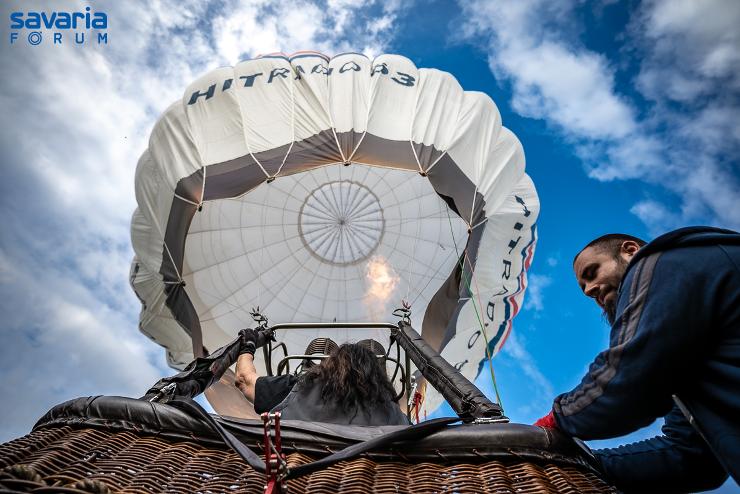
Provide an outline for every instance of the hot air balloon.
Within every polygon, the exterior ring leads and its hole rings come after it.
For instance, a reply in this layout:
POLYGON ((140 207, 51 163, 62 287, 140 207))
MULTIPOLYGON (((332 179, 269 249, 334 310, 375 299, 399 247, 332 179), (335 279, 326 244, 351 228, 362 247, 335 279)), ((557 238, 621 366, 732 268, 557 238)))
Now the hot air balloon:
MULTIPOLYGON (((169 365, 178 368, 233 339, 240 328, 253 325, 252 308, 278 323, 386 321, 403 300, 411 306, 411 323, 434 348, 471 380, 479 374, 482 360, 495 354, 506 339, 522 299, 536 239, 535 221, 540 207, 533 183, 524 171, 524 153, 516 136, 502 125, 499 111, 487 94, 464 91, 451 74, 432 69, 418 69, 408 58, 384 54, 373 60, 353 52, 329 58, 319 53, 306 52, 291 56, 269 55, 210 72, 189 85, 182 99, 168 108, 155 126, 135 173, 138 206, 132 221, 133 260, 130 281, 142 304, 140 330, 166 348, 169 365)), ((343 341, 360 338, 348 329, 283 330, 278 336, 289 354, 301 354, 312 339, 321 336, 343 341)), ((207 394, 217 411, 235 414, 249 406, 229 383, 211 389, 207 394)), ((425 411, 433 411, 443 400, 431 389, 423 403, 425 411)), ((363 336, 381 339, 387 332, 372 329, 363 336)))
POLYGON ((545 492, 613 493, 586 447, 557 431, 509 422, 500 409, 470 382, 504 343, 521 304, 536 240, 535 223, 539 208, 535 187, 524 171, 524 153, 516 137, 503 126, 496 105, 483 93, 465 92, 449 73, 417 68, 405 57, 385 54, 372 60, 353 52, 330 58, 312 51, 292 55, 270 55, 212 71, 188 86, 183 99, 168 108, 155 126, 136 172, 137 209, 132 217, 133 260, 129 279, 142 304, 140 330, 165 348, 170 366, 184 370, 155 384, 142 398, 86 396, 55 406, 23 437, 0 446, 0 488, 15 492, 256 492, 545 492), (276 335, 256 361, 261 372, 284 371, 318 337, 338 342, 390 338, 406 356, 388 360, 401 373, 399 397, 419 415, 435 410, 446 398, 458 415, 398 426, 358 426, 288 420, 281 424, 279 413, 266 413, 256 422, 251 406, 235 388, 229 366, 240 352, 239 328, 256 326, 261 335, 276 335), (411 387, 411 360, 416 366, 417 387, 429 383, 421 405, 411 387), (219 415, 209 414, 190 398, 204 391, 219 415))

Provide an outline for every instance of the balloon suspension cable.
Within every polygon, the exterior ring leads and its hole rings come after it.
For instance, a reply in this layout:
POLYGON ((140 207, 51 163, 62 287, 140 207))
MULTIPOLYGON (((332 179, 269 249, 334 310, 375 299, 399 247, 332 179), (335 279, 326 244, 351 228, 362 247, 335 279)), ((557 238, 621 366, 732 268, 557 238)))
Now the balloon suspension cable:
POLYGON ((295 99, 294 92, 295 78, 291 78, 290 90, 291 108, 291 133, 292 131, 291 141, 287 151, 277 171, 273 176, 268 178, 269 181, 271 181, 279 175, 282 170, 295 143, 295 99))
POLYGON ((176 192, 173 193, 174 197, 175 197, 183 201, 192 205, 196 206, 198 211, 201 211, 204 200, 205 185, 206 175, 206 167, 202 166, 201 168, 203 176, 200 199, 197 202, 186 198, 180 195, 176 192))
POLYGON ((410 137, 409 142, 410 146, 419 170, 419 172, 422 176, 426 176, 426 173, 421 164, 413 141, 410 137))
POLYGON ((364 139, 367 134, 367 125, 369 121, 370 113, 373 101, 372 102, 373 91, 371 91, 370 96, 370 100, 367 105, 367 109, 365 117, 365 129, 362 134, 360 138, 350 154, 346 159, 346 163, 351 163, 357 151, 362 143, 364 139))
MULTIPOLYGON (((486 357, 488 361, 490 373, 493 385, 497 403, 503 410, 503 406, 499 391, 492 361, 492 357, 489 346, 489 341, 485 327, 485 325, 482 320, 480 312, 473 295, 471 288, 471 280, 465 273, 464 259, 460 259, 459 251, 456 240, 454 235, 454 231, 448 206, 447 211, 448 220, 453 241, 463 281, 470 297, 474 309, 484 338, 485 344, 486 357)), ((469 259, 467 247, 462 255, 467 259, 470 266, 472 278, 472 264, 469 259)), ((482 308, 480 301, 480 296, 478 293, 478 304, 482 308)), ((477 289, 477 280, 476 287, 477 289)))
MULTIPOLYGON (((497 402, 503 410, 503 406, 497 384, 494 368, 492 362, 492 357, 489 344, 489 339, 486 330, 486 325, 482 320, 478 307, 482 310, 483 305, 480 299, 480 292, 477 285, 477 279, 473 282, 475 282, 478 300, 478 306, 477 308, 473 302, 473 305, 476 311, 476 315, 480 324, 485 343, 486 355, 488 360, 491 377, 497 402)), ((470 266, 471 276, 472 278, 472 271, 473 267, 466 250, 464 257, 470 266)), ((470 279, 467 279, 468 289, 472 299, 472 290, 470 290, 470 279)))
POLYGON ((342 148, 337 134, 333 116, 330 109, 327 113, 330 121, 330 124, 335 143, 336 143, 338 152, 339 152, 343 164, 349 164, 348 160, 345 156, 344 152, 342 148))
POLYGON ((437 165, 446 154, 447 156, 447 150, 444 150, 427 168, 424 173, 427 175, 429 174, 433 167, 437 165))
POLYGON ((163 280, 165 285, 169 284, 185 286, 185 282, 182 277, 168 246, 166 242, 163 242, 164 247, 167 254, 170 260, 172 266, 177 276, 177 281, 163 280))
POLYGON ((329 108, 327 112, 331 128, 332 133, 339 153, 343 164, 348 165, 349 161, 345 155, 339 140, 336 130, 335 120, 334 119, 331 108, 329 108))
MULTIPOLYGON (((413 254, 410 256, 410 260, 407 264, 408 268, 408 281, 407 285, 406 298, 411 298, 411 289, 415 259, 415 257, 413 254)), ((412 249, 412 253, 416 252, 417 247, 420 235, 421 235, 421 222, 417 220, 416 225, 416 232, 414 236, 412 249)), ((421 202, 416 200, 417 204, 418 217, 421 217, 421 202)), ((419 162, 417 157, 417 164, 419 162)), ((421 166, 419 163, 419 165, 421 171, 421 166)), ((413 144, 412 147, 413 150, 413 144)))
POLYGON ((173 195, 177 198, 183 201, 184 202, 188 203, 197 207, 200 207, 201 203, 193 201, 184 197, 180 195, 175 192, 173 195))
POLYGON ((245 140, 244 140, 248 153, 253 160, 259 167, 262 171, 267 179, 269 180, 271 177, 259 160, 256 157, 252 151, 249 141, 246 134, 246 129, 244 134, 245 140))
POLYGON ((198 206, 198 212, 202 211, 205 196, 206 180, 207 169, 204 165, 202 168, 203 172, 203 178, 202 183, 200 200, 198 206))
POLYGON ((350 154, 346 159, 345 163, 351 163, 355 155, 366 135, 367 134, 367 130, 365 130, 350 154))

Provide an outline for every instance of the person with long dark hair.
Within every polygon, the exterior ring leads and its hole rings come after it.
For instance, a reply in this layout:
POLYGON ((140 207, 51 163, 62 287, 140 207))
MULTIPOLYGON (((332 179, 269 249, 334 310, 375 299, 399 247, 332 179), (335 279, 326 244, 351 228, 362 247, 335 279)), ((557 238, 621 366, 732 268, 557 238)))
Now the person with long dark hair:
POLYGON ((384 349, 378 342, 371 340, 334 346, 330 354, 317 365, 309 366, 308 370, 299 376, 290 375, 263 377, 258 376, 254 364, 254 345, 250 338, 254 334, 248 331, 244 333, 243 353, 238 358, 235 384, 260 413, 267 411, 280 411, 283 419, 311 421, 358 425, 408 425, 409 421, 393 399, 395 392, 387 376, 384 363, 384 349))

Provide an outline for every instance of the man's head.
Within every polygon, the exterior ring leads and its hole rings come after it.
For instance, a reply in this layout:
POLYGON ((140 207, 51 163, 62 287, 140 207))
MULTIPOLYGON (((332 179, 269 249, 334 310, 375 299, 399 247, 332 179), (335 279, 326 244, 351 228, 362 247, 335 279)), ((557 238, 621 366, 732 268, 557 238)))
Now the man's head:
POLYGON ((360 405, 366 406, 375 403, 380 403, 392 400, 395 393, 386 373, 385 366, 381 364, 377 354, 369 349, 367 344, 354 343, 356 344, 343 344, 333 351, 328 358, 324 359, 321 364, 310 369, 305 376, 308 381, 318 380, 322 388, 321 395, 324 401, 335 402, 348 412, 360 405))
POLYGON ((613 325, 616 315, 617 291, 626 271, 629 262, 635 254, 646 242, 636 237, 630 235, 617 233, 604 235, 588 243, 576 256, 573 263, 574 271, 579 285, 586 296, 593 298, 602 309, 608 321, 613 325))

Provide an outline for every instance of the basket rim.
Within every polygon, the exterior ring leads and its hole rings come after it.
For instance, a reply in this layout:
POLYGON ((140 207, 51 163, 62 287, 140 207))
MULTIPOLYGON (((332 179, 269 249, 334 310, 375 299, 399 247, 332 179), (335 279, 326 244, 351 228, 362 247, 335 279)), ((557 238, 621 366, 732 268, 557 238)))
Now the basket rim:
MULTIPOLYGON (((593 470, 590 453, 568 436, 555 430, 515 423, 489 423, 452 425, 421 440, 395 443, 391 446, 368 454, 370 458, 409 461, 461 462, 514 459, 576 466, 593 470)), ((113 431, 129 431, 144 435, 153 435, 175 441, 180 440, 195 441, 204 445, 225 448, 224 443, 208 424, 170 405, 117 396, 91 396, 74 399, 54 406, 34 425, 33 430, 66 426, 95 428, 113 431)), ((351 445, 402 429, 406 426, 358 426, 288 420, 281 422, 283 449, 287 452, 298 452, 321 457, 351 445)), ((263 436, 262 420, 246 419, 213 415, 216 420, 255 452, 260 453, 263 436)))

